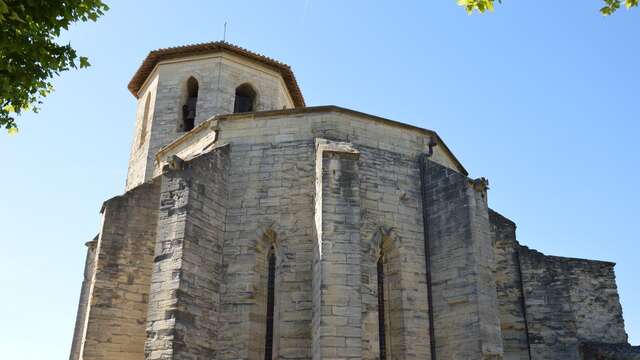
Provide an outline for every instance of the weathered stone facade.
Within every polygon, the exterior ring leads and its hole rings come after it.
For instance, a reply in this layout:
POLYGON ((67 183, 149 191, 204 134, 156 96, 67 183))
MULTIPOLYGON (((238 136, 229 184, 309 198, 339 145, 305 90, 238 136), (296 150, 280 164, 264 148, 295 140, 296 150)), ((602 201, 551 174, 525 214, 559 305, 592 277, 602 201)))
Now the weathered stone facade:
POLYGON ((104 202, 102 227, 96 241, 90 241, 70 359, 338 359, 640 359, 637 350, 628 346, 612 263, 546 256, 517 243, 514 223, 488 208, 486 179, 470 179, 463 167, 435 132, 334 106, 307 107, 287 66, 224 42, 152 51, 129 87, 140 100, 125 194, 104 202), (199 81, 194 129, 184 133, 180 126, 185 83, 192 76, 199 81), (238 112, 238 86, 249 84, 255 92, 249 112, 238 112))

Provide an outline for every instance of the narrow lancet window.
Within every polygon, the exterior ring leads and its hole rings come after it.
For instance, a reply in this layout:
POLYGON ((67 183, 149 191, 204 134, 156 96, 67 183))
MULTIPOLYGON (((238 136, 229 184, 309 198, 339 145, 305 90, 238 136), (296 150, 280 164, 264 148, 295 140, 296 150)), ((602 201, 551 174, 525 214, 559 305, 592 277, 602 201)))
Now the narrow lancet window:
POLYGON ((146 139, 148 125, 150 113, 149 115, 151 94, 149 92, 146 96, 146 97, 143 115, 142 122, 138 144, 138 148, 142 147, 146 139))
POLYGON ((273 355, 274 319, 275 295, 275 283, 276 261, 276 257, 274 248, 271 248, 268 257, 267 304, 266 324, 265 347, 265 360, 272 360, 273 355))
POLYGON ((234 109, 234 113, 252 112, 254 109, 256 94, 255 90, 248 84, 244 84, 236 88, 235 97, 234 109))
POLYGON ((187 98, 185 103, 182 108, 183 116, 182 130, 185 132, 189 131, 193 129, 195 124, 196 110, 198 95, 199 86, 197 80, 191 76, 187 81, 187 98))
POLYGON ((385 291, 384 284, 384 269, 383 256, 381 255, 378 260, 377 264, 378 300, 378 308, 379 342, 379 358, 382 360, 386 360, 386 337, 385 330, 386 326, 385 321, 385 306, 384 295, 385 291))

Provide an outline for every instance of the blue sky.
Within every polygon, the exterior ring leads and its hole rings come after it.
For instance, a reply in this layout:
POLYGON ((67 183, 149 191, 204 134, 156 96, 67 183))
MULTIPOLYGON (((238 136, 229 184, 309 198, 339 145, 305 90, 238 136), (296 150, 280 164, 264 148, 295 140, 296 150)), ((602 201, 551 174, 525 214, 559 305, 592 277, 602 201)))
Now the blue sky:
POLYGON ((637 279, 640 200, 638 188, 640 96, 640 8, 604 18, 597 13, 601 1, 506 1, 490 15, 469 16, 451 0, 445 1, 114 1, 109 12, 96 23, 78 25, 63 36, 93 64, 90 69, 65 73, 55 80, 56 91, 44 103, 41 113, 21 116, 19 136, 0 135, 2 162, 0 220, 3 259, 0 263, 0 306, 3 310, 3 323, 0 329, 0 357, 7 359, 59 359, 68 357, 83 269, 86 243, 98 232, 100 203, 123 191, 135 116, 135 100, 125 86, 149 50, 157 48, 222 39, 223 22, 229 21, 227 40, 292 65, 309 106, 334 104, 436 130, 474 177, 486 176, 491 181, 490 206, 518 223, 519 242, 549 254, 617 261, 616 272, 630 342, 640 345, 640 283, 637 279))

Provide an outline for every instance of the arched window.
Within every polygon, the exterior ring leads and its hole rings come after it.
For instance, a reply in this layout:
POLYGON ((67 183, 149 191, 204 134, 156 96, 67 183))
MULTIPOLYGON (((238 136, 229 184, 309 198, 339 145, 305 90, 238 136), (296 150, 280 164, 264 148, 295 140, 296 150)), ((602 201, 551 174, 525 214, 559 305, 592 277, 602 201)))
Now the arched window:
POLYGON ((234 113, 250 112, 254 111, 256 94, 255 90, 248 84, 243 84, 236 88, 235 94, 234 113))
POLYGON ((194 77, 190 77, 187 81, 187 96, 186 101, 182 108, 183 116, 182 131, 186 132, 191 130, 194 128, 196 113, 196 107, 197 103, 199 86, 197 81, 194 77))
POLYGON ((268 256, 268 266, 267 289, 267 308, 266 321, 265 344, 265 360, 272 360, 273 354, 274 320, 275 296, 276 257, 275 250, 272 246, 268 256))
POLYGON ((147 128, 148 128, 150 104, 151 94, 147 93, 145 102, 143 115, 141 128, 139 138, 138 144, 138 148, 142 147, 146 139, 147 128))
POLYGON ((386 360, 386 353, 387 349, 386 342, 386 335, 385 328, 386 330, 385 315, 385 301, 384 268, 384 254, 381 252, 380 256, 377 262, 377 285, 378 305, 379 349, 379 358, 382 360, 386 360))

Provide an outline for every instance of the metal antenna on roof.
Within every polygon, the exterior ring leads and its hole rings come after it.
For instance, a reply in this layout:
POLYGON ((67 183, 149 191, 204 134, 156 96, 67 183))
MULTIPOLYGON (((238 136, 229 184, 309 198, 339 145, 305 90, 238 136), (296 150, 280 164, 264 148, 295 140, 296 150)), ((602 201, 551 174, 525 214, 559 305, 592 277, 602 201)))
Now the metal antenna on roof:
POLYGON ((226 42, 226 38, 227 26, 227 21, 225 21, 224 24, 223 40, 223 42, 226 42))

